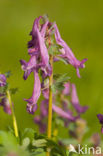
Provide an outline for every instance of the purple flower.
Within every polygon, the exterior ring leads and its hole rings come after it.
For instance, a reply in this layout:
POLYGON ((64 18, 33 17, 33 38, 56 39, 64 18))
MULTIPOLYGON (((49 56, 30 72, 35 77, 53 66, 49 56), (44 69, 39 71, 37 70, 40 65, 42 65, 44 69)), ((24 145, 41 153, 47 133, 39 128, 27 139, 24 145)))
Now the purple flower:
POLYGON ((59 116, 69 120, 70 121, 75 121, 76 119, 76 117, 73 117, 71 113, 68 112, 68 113, 64 111, 60 108, 57 106, 53 104, 52 108, 54 112, 56 112, 59 116))
POLYGON ((72 84, 72 89, 71 98, 71 102, 74 107, 79 114, 82 113, 83 113, 89 108, 86 106, 81 106, 79 102, 79 101, 76 90, 75 84, 72 84))
POLYGON ((49 99, 49 79, 46 79, 44 83, 44 80, 41 85, 42 91, 42 93, 45 99, 49 99))
POLYGON ((98 114, 97 117, 98 118, 101 125, 102 125, 101 132, 102 134, 103 132, 103 115, 102 114, 98 114))
POLYGON ((2 99, 0 105, 2 106, 4 110, 7 114, 11 114, 11 110, 10 105, 8 98, 6 98, 6 97, 2 99))
POLYGON ((40 109, 40 114, 42 118, 47 116, 48 114, 48 100, 46 100, 48 99, 44 100, 41 102, 40 109))
POLYGON ((7 85, 6 84, 6 76, 2 74, 0 74, 0 87, 7 85))
POLYGON ((42 17, 41 16, 37 18, 36 18, 34 22, 32 30, 30 34, 31 36, 32 34, 32 40, 28 42, 28 48, 35 48, 36 47, 38 43, 37 38, 37 29, 39 29, 39 22, 42 17))
POLYGON ((63 93, 65 95, 69 95, 70 93, 70 91, 71 87, 70 82, 68 82, 64 84, 64 88, 63 93))
POLYGON ((50 65, 47 66, 49 67, 45 67, 42 65, 40 66, 42 73, 42 78, 44 79, 48 77, 52 74, 52 69, 50 65))
POLYGON ((45 44, 45 41, 38 29, 37 30, 37 34, 39 46, 39 48, 41 56, 41 60, 42 62, 41 63, 46 67, 50 66, 49 65, 49 56, 47 48, 45 44))
MULTIPOLYGON (((37 104, 32 104, 31 101, 27 103, 27 105, 26 109, 28 113, 33 114, 34 114, 34 113, 37 109, 37 104)), ((27 101, 27 100, 26 99, 26 101, 27 101)))
POLYGON ((37 102, 40 96, 41 92, 41 85, 38 73, 35 69, 34 72, 34 82, 35 80, 34 84, 33 93, 31 98, 26 100, 26 99, 24 100, 28 102, 27 107, 27 111, 32 114, 34 114, 35 110, 36 112, 37 106, 37 102))
POLYGON ((42 88, 42 93, 45 99, 48 99, 49 97, 49 89, 48 88, 44 88, 43 90, 42 88))
POLYGON ((38 73, 40 69, 41 73, 43 80, 43 82, 45 78, 51 75, 52 71, 51 67, 49 63, 49 56, 48 51, 46 45, 46 38, 49 21, 44 22, 46 23, 40 24, 40 19, 44 19, 43 18, 41 15, 40 17, 36 18, 34 22, 32 30, 30 34, 32 36, 32 40, 28 42, 28 52, 30 56, 30 58, 29 62, 27 62, 24 60, 20 60, 21 66, 22 64, 22 68, 24 71, 24 77, 25 81, 31 73, 32 72, 34 72, 34 77, 35 81, 34 85, 33 94, 31 98, 25 101, 27 101, 28 102, 27 107, 27 111, 32 114, 34 113, 37 108, 37 102, 39 97, 41 93, 41 85, 38 74, 38 73))
POLYGON ((34 22, 33 28, 31 33, 32 37, 32 39, 29 43, 29 48, 32 48, 30 49, 29 50, 29 54, 35 54, 37 51, 38 55, 42 56, 41 57, 41 64, 46 67, 48 67, 49 63, 49 57, 47 48, 45 44, 45 35, 48 23, 48 21, 45 23, 44 24, 41 29, 40 31, 39 28, 39 22, 42 17, 40 16, 41 17, 37 18, 36 19, 34 22))
POLYGON ((79 70, 79 68, 84 68, 85 67, 84 64, 87 60, 88 59, 84 59, 81 61, 77 60, 72 51, 63 39, 61 37, 57 26, 55 23, 54 27, 55 31, 55 37, 57 44, 59 44, 62 48, 62 53, 61 58, 62 56, 65 60, 66 59, 67 62, 76 68, 77 72, 77 76, 80 77, 79 70))
POLYGON ((29 61, 29 62, 24 61, 26 60, 20 60, 20 62, 22 66, 21 65, 22 69, 23 71, 24 69, 24 77, 23 75, 24 80, 26 80, 30 74, 36 67, 37 63, 36 65, 36 57, 35 56, 31 56, 30 60, 29 61))
POLYGON ((44 39, 46 33, 47 27, 49 23, 49 21, 46 21, 46 23, 44 23, 41 29, 41 34, 44 39))
POLYGON ((46 124, 42 122, 42 118, 40 116, 36 116, 35 118, 34 116, 34 121, 37 125, 38 123, 40 133, 45 133, 46 129, 46 124))
POLYGON ((44 100, 41 102, 40 109, 40 115, 35 117, 34 116, 34 121, 37 125, 38 123, 40 133, 44 133, 46 130, 46 123, 45 125, 44 121, 48 114, 48 100, 44 100))

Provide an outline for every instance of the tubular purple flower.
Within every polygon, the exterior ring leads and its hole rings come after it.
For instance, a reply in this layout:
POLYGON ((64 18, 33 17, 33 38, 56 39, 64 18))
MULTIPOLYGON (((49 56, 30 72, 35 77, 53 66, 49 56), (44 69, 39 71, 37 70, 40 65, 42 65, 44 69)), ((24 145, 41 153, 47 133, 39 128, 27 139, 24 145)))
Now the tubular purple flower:
POLYGON ((44 67, 43 65, 39 66, 41 67, 42 74, 42 78, 45 79, 45 78, 50 76, 52 73, 52 69, 50 65, 47 66, 49 67, 44 67))
POLYGON ((6 98, 6 97, 2 99, 0 105, 2 106, 4 110, 7 114, 11 114, 11 110, 10 105, 8 98, 6 98))
POLYGON ((0 87, 7 85, 6 84, 6 76, 2 74, 0 74, 0 87))
POLYGON ((81 106, 79 102, 79 101, 76 90, 75 84, 72 84, 72 88, 71 97, 71 102, 74 107, 79 114, 82 113, 84 113, 88 108, 88 106, 81 106))
POLYGON ((48 99, 49 97, 49 90, 50 89, 46 88, 42 90, 42 93, 45 99, 48 99))
POLYGON ((42 118, 40 116, 36 116, 35 118, 34 116, 34 121, 37 125, 38 123, 40 133, 45 133, 46 131, 46 124, 42 122, 42 118))
POLYGON ((64 84, 64 88, 63 93, 65 95, 69 95, 70 93, 71 86, 69 82, 68 82, 64 84))
POLYGON ((27 107, 27 111, 32 114, 34 113, 37 108, 37 102, 40 96, 41 92, 41 85, 38 73, 35 69, 34 72, 34 82, 35 80, 34 84, 33 93, 31 98, 26 100, 26 99, 24 100, 28 102, 27 107))
POLYGON ((26 80, 30 74, 36 67, 36 62, 37 64, 36 57, 35 56, 31 56, 30 60, 29 61, 29 62, 24 61, 26 60, 20 60, 20 62, 22 66, 21 65, 22 69, 23 71, 24 69, 24 77, 23 75, 24 80, 26 80))
POLYGON ((102 134, 103 132, 103 115, 102 114, 98 114, 97 117, 98 118, 101 125, 102 125, 101 132, 102 134))
POLYGON ((39 45, 41 56, 41 60, 44 66, 48 67, 49 65, 49 57, 47 47, 46 47, 44 39, 38 29, 37 30, 37 34, 39 45))
POLYGON ((49 21, 46 21, 45 25, 44 23, 41 29, 41 34, 44 39, 46 32, 46 31, 49 21))
POLYGON ((39 30, 39 22, 42 17, 43 16, 39 16, 39 17, 35 19, 32 30, 33 31, 29 34, 33 36, 31 37, 35 37, 36 36, 36 32, 38 28, 39 30))
POLYGON ((27 105, 26 109, 28 113, 33 114, 34 114, 34 113, 37 109, 37 104, 33 105, 35 104, 31 104, 31 100, 29 104, 28 102, 27 105))
POLYGON ((73 115, 73 112, 72 111, 68 109, 68 100, 67 102, 66 100, 62 102, 62 104, 63 110, 72 115, 73 115))
POLYGON ((59 116, 69 120, 71 121, 75 121, 76 119, 76 117, 73 117, 71 114, 71 113, 64 112, 62 109, 57 106, 53 104, 52 108, 54 112, 56 112, 59 116))
POLYGON ((48 99, 44 100, 41 102, 40 109, 40 114, 42 118, 47 116, 48 112, 48 100, 46 100, 48 99))
POLYGON ((30 48, 28 51, 30 55, 34 54, 33 55, 36 53, 38 53, 38 44, 37 33, 37 29, 39 29, 39 22, 42 17, 41 15, 40 17, 36 18, 34 22, 32 30, 30 34, 31 36, 32 34, 32 40, 28 42, 28 48, 30 48))
POLYGON ((55 37, 57 44, 58 44, 63 47, 62 52, 63 50, 64 54, 62 53, 61 57, 65 58, 68 62, 70 64, 76 68, 77 72, 77 76, 80 77, 79 70, 79 68, 84 68, 85 67, 84 64, 87 60, 88 59, 84 59, 81 61, 77 60, 72 51, 63 39, 61 37, 57 26, 55 23, 54 27, 55 31, 55 37))

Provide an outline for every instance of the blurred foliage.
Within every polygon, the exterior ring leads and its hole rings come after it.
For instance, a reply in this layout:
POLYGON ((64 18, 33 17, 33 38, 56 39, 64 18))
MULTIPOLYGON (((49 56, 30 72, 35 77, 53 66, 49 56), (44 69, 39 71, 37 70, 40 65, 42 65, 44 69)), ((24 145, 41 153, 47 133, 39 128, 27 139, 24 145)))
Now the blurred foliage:
MULTIPOLYGON (((24 98, 29 98, 31 95, 33 87, 33 79, 32 74, 26 82, 22 78, 23 73, 20 66, 19 61, 20 59, 24 59, 28 60, 27 47, 27 43, 30 39, 29 33, 30 33, 34 19, 38 16, 44 14, 48 14, 51 20, 56 22, 60 30, 61 35, 68 44, 72 49, 78 59, 81 59, 85 57, 88 58, 85 69, 81 70, 82 79, 77 78, 75 69, 69 65, 67 66, 63 65, 63 63, 55 63, 54 70, 56 74, 64 73, 68 71, 72 81, 76 84, 81 105, 89 105, 89 109, 85 115, 83 115, 83 118, 86 119, 90 129, 86 137, 91 135, 91 133, 96 132, 100 132, 100 126, 96 116, 97 113, 103 113, 103 106, 102 108, 103 100, 102 91, 103 85, 102 81, 103 77, 103 60, 102 62, 103 54, 103 22, 102 18, 103 14, 103 0, 77 0, 79 1, 74 0, 70 1, 66 0, 54 0, 50 1, 46 0, 38 0, 40 1, 32 0, 0 0, 0 36, 0 72, 4 73, 9 70, 12 72, 12 76, 9 81, 12 87, 20 88, 16 95, 12 96, 15 107, 18 125, 20 130, 24 129, 26 127, 31 127, 37 131, 37 126, 33 123, 33 116, 28 114, 26 111, 26 102, 23 101, 24 98)), ((0 107, 0 129, 5 129, 8 125, 12 125, 11 117, 5 114, 0 107)), ((62 128, 60 128, 58 134, 65 138, 68 130, 64 129, 62 134, 62 128)))
POLYGON ((67 156, 66 153, 66 148, 64 148, 57 143, 52 140, 45 138, 47 137, 43 135, 39 135, 32 129, 26 128, 21 134, 19 138, 16 138, 14 135, 13 131, 0 131, 0 156, 7 156, 11 155, 20 156, 43 156, 45 155, 47 150, 50 149, 51 151, 51 155, 54 156, 67 156))

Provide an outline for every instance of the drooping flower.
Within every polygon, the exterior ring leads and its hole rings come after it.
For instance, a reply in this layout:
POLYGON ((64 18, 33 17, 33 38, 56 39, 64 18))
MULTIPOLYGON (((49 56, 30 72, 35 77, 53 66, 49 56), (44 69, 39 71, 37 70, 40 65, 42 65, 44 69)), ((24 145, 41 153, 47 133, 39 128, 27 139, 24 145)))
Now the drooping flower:
POLYGON ((79 100, 77 94, 76 88, 75 84, 72 84, 72 88, 71 97, 71 102, 74 107, 78 113, 84 113, 88 108, 88 106, 81 106, 79 102, 79 100))
POLYGON ((48 114, 48 100, 46 99, 42 101, 40 105, 40 115, 34 117, 34 122, 39 126, 39 130, 41 133, 45 133, 46 129, 45 117, 46 118, 48 114))
POLYGON ((34 121, 39 127, 40 134, 41 133, 45 133, 46 129, 46 124, 42 122, 43 118, 42 120, 41 116, 36 116, 35 118, 34 116, 34 121))
POLYGON ((49 56, 47 48, 45 44, 45 41, 38 29, 37 30, 37 35, 38 39, 37 37, 38 40, 39 48, 41 56, 41 60, 42 62, 41 63, 46 67, 50 66, 49 65, 49 56))
POLYGON ((6 84, 6 76, 4 74, 0 74, 0 87, 7 85, 6 84))
POLYGON ((53 104, 52 108, 54 112, 55 112, 61 117, 69 120, 70 121, 75 121, 76 119, 76 117, 73 117, 71 113, 68 112, 68 113, 64 111, 59 107, 53 104))
POLYGON ((41 92, 41 85, 38 73, 35 69, 34 72, 34 85, 32 97, 30 99, 26 99, 24 100, 28 102, 27 107, 27 111, 32 114, 36 111, 37 107, 37 102, 40 96, 41 92))
MULTIPOLYGON (((34 113, 37 108, 37 102, 39 98, 41 91, 40 91, 42 87, 42 92, 45 99, 48 100, 49 98, 49 88, 45 88, 45 86, 42 86, 42 85, 47 77, 48 78, 52 73, 52 68, 49 62, 49 54, 48 49, 49 51, 50 46, 52 46, 52 42, 51 45, 49 39, 51 39, 51 32, 54 31, 57 47, 60 47, 57 45, 59 45, 63 48, 61 49, 60 50, 61 54, 60 57, 62 57, 70 64, 75 67, 77 71, 77 74, 80 78, 79 72, 79 68, 84 68, 84 64, 86 60, 87 59, 81 60, 83 61, 78 61, 75 57, 71 50, 68 46, 62 39, 60 35, 59 31, 56 24, 53 24, 47 20, 45 21, 43 17, 41 16, 37 18, 36 18, 34 22, 32 30, 30 34, 32 37, 31 41, 28 42, 28 53, 30 56, 30 60, 27 62, 23 60, 20 61, 22 68, 24 71, 24 79, 26 80, 28 76, 29 76, 31 72, 34 72, 34 77, 35 81, 34 86, 32 97, 30 99, 26 100, 28 102, 27 107, 27 111, 32 114, 34 113), (40 84, 39 75, 38 76, 39 71, 41 72, 42 80, 42 84, 40 84), (43 24, 40 23, 40 19, 43 19, 43 24)), ((64 95, 68 95, 70 92, 70 84, 68 83, 66 84, 65 84, 63 92, 64 95)), ((57 111, 59 115, 60 115, 58 110, 60 110, 61 114, 62 114, 61 116, 65 116, 66 118, 66 111, 60 109, 57 106, 52 108, 56 111, 57 111)), ((54 56, 54 57, 55 59, 59 59, 54 56)), ((69 111, 68 112, 68 114, 70 115, 73 116, 70 114, 69 113, 69 111)))
POLYGON ((62 93, 65 95, 69 95, 70 93, 70 91, 71 87, 70 82, 68 82, 64 84, 64 89, 62 93))
POLYGON ((24 71, 24 77, 23 75, 24 80, 26 80, 30 74, 35 68, 36 70, 37 64, 36 59, 35 54, 33 57, 32 55, 29 61, 30 62, 26 62, 25 60, 20 60, 20 62, 22 66, 21 66, 24 71))
POLYGON ((48 114, 48 100, 46 99, 42 101, 40 107, 40 114, 42 118, 47 116, 48 114))
POLYGON ((98 118, 101 125, 102 125, 101 132, 102 134, 103 132, 103 115, 102 114, 98 114, 97 117, 98 118))
POLYGON ((4 110, 4 112, 8 113, 6 114, 11 114, 11 110, 10 105, 8 98, 5 97, 1 100, 0 105, 2 106, 4 110))
POLYGON ((32 36, 32 40, 28 42, 28 52, 30 56, 30 60, 27 62, 24 60, 20 60, 21 66, 22 64, 22 68, 24 71, 24 80, 26 80, 31 73, 32 72, 34 72, 35 82, 34 86, 33 93, 32 97, 30 99, 26 100, 28 102, 27 107, 27 111, 32 114, 34 113, 37 108, 37 104, 36 104, 41 92, 41 84, 39 79, 39 75, 38 74, 40 70, 43 80, 43 82, 45 78, 51 75, 52 71, 51 67, 49 63, 49 57, 48 50, 46 46, 46 37, 47 29, 49 21, 47 21, 42 24, 40 24, 40 19, 44 19, 43 18, 41 15, 40 17, 36 18, 34 22, 32 30, 30 34, 32 36))
POLYGON ((77 72, 77 76, 80 77, 79 70, 79 68, 84 68, 85 67, 84 64, 87 60, 88 59, 84 59, 81 61, 77 60, 72 51, 66 43, 61 37, 57 26, 58 25, 54 24, 55 33, 55 37, 57 44, 58 44, 63 48, 59 51, 62 51, 62 54, 60 56, 64 58, 64 60, 65 58, 67 62, 76 68, 77 72))

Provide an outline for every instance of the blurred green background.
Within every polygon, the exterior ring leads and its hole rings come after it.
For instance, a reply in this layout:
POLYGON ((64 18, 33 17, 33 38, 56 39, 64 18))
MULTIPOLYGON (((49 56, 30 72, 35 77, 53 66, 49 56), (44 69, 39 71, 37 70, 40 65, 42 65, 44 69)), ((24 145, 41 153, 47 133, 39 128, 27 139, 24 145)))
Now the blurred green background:
MULTIPOLYGON (((37 129, 36 125, 33 122, 33 116, 28 114, 26 111, 26 102, 23 101, 23 98, 28 98, 31 96, 33 87, 33 75, 30 76, 27 81, 24 81, 22 77, 23 75, 19 61, 20 59, 24 59, 29 60, 29 57, 27 53, 27 43, 30 39, 29 33, 31 30, 34 19, 40 15, 48 14, 51 21, 56 21, 61 33, 61 35, 68 44, 72 49, 78 59, 88 58, 88 62, 86 64, 86 68, 81 70, 82 79, 80 79, 76 76, 76 72, 74 68, 69 66, 70 65, 66 66, 61 63, 55 65, 55 72, 62 73, 69 72, 72 82, 76 83, 77 88, 80 101, 81 105, 88 105, 89 109, 86 113, 82 115, 84 119, 86 119, 90 129, 88 136, 95 132, 100 132, 100 126, 97 118, 96 117, 97 113, 103 113, 103 79, 103 17, 103 0, 56 0, 21 0, 0 0, 0 72, 4 73, 9 70, 12 70, 12 75, 9 81, 11 83, 11 87, 18 87, 19 89, 18 93, 12 97, 15 104, 15 108, 17 119, 18 124, 20 129, 24 129, 26 127, 31 127, 37 129)), ((8 124, 12 125, 11 117, 3 112, 2 108, 0 108, 0 129, 5 129, 8 124)))

